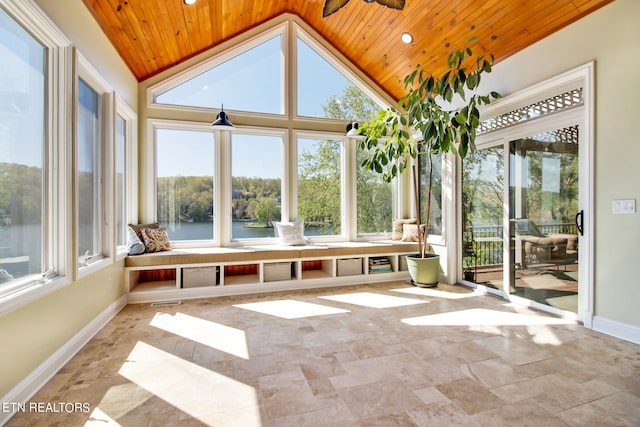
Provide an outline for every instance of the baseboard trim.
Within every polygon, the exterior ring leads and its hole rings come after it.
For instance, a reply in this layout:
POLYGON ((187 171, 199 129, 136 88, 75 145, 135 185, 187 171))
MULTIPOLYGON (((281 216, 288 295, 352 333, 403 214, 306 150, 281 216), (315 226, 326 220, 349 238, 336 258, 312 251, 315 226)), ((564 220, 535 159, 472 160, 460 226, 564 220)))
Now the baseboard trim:
POLYGON ((596 316, 593 319, 593 330, 618 338, 637 344, 640 344, 640 327, 635 326, 596 316))
MULTIPOLYGON (((75 355, 120 311, 127 305, 127 295, 124 295, 110 305, 83 328, 73 337, 26 377, 8 393, 0 399, 1 402, 24 403, 28 401, 75 355)), ((0 411, 0 426, 4 425, 16 412, 4 412, 0 411)))

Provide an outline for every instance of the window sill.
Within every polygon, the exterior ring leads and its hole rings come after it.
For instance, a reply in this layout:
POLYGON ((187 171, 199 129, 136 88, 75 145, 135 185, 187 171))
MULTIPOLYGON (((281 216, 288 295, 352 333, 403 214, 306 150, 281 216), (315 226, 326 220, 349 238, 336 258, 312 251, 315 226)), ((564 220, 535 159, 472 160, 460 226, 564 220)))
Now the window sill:
POLYGON ((76 276, 76 280, 79 280, 88 276, 96 272, 113 264, 113 259, 109 257, 105 257, 89 263, 88 265, 84 266, 78 268, 76 276))

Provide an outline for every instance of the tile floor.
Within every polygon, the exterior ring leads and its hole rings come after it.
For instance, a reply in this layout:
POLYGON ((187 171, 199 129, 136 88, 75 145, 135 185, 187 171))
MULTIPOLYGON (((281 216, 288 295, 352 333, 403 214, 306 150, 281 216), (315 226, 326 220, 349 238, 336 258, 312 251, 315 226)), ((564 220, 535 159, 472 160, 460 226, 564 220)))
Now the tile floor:
POLYGON ((640 346, 594 332, 578 325, 457 286, 440 285, 434 289, 413 288, 404 281, 380 284, 185 301, 173 306, 130 305, 124 309, 30 400, 34 402, 81 403, 83 410, 57 413, 18 413, 6 426, 245 426, 566 426, 637 426, 640 419, 640 346))

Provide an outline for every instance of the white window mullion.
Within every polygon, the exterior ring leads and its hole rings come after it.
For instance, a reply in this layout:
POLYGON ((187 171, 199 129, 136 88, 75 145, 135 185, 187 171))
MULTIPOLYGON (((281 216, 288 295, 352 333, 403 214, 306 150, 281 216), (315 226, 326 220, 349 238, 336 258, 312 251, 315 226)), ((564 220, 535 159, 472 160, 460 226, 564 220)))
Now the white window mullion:
POLYGON ((357 239, 357 227, 358 223, 357 204, 357 191, 356 187, 357 171, 356 151, 357 147, 357 140, 349 138, 345 138, 343 142, 343 154, 342 167, 343 171, 342 188, 343 236, 348 240, 352 241, 357 239))

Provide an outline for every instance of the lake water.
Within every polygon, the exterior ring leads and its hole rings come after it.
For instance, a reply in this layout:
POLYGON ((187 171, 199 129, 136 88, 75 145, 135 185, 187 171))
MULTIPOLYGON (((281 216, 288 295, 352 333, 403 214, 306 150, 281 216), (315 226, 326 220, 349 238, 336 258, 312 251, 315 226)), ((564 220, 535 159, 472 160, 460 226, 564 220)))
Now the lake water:
MULTIPOLYGON (((196 222, 190 223, 186 222, 182 222, 173 227, 162 224, 162 226, 167 228, 168 234, 170 240, 211 240, 213 237, 213 223, 196 222)), ((256 228, 246 227, 247 222, 237 221, 232 221, 232 239, 247 239, 256 238, 275 237, 275 228, 256 228)), ((333 234, 333 230, 329 229, 312 228, 305 229, 305 236, 324 235, 329 235, 333 234)))

